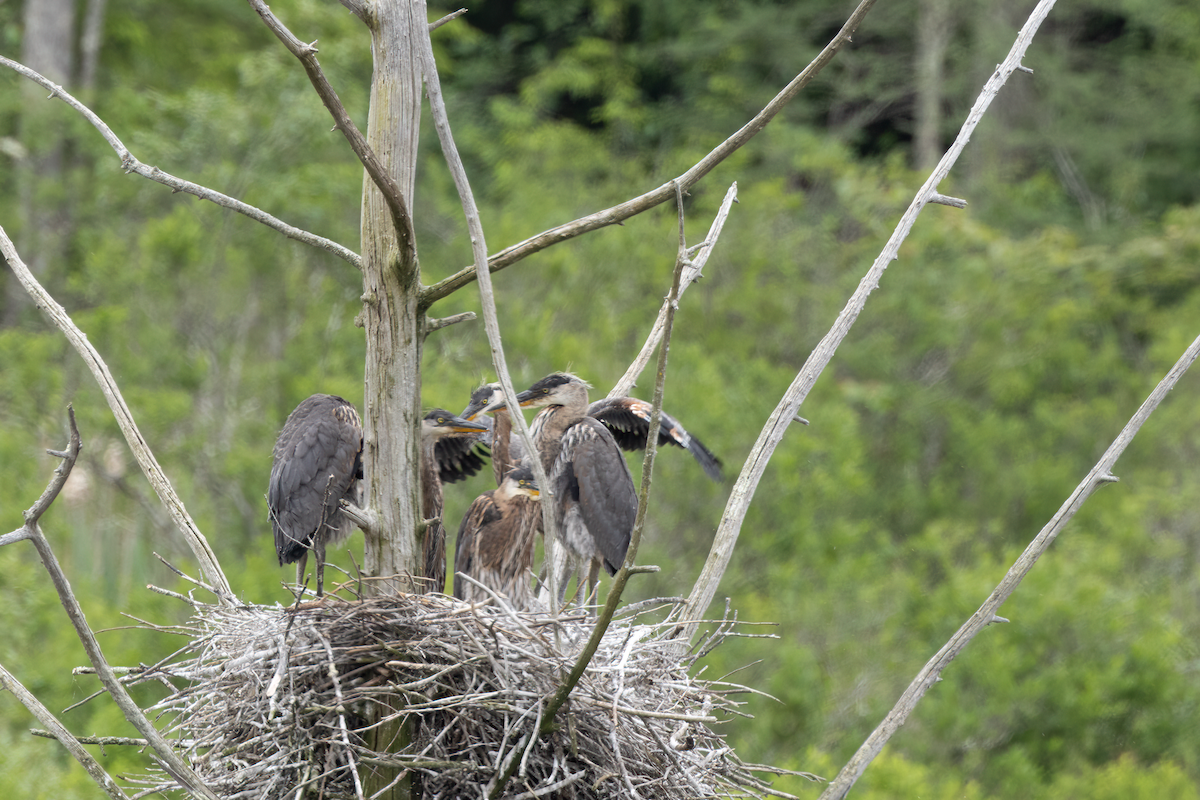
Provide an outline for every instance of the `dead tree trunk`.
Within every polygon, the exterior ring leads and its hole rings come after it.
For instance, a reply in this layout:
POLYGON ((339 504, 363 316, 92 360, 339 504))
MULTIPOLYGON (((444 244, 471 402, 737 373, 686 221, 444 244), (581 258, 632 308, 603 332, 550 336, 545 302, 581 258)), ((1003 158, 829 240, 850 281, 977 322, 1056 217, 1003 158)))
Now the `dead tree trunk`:
MULTIPOLYGON (((418 430, 421 389, 420 373, 423 310, 419 307, 419 267, 413 231, 397 232, 392 211, 370 176, 364 178, 362 218, 363 317, 367 343, 364 404, 364 460, 369 496, 366 503, 375 513, 375 529, 366 532, 365 571, 371 576, 417 575, 421 551, 417 525, 421 521, 418 430)), ((366 139, 385 169, 399 187, 406 207, 412 209, 422 86, 417 30, 427 24, 417 4, 400 0, 380 0, 360 15, 371 29, 374 65, 366 139)), ((414 589, 407 579, 374 583, 373 592, 414 589)))

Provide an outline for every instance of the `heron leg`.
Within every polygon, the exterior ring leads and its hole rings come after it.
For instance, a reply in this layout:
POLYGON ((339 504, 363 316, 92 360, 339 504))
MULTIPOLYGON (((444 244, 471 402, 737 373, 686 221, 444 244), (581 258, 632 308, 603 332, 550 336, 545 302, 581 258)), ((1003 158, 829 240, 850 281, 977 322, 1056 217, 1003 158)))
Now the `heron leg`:
POLYGON ((298 588, 304 585, 305 574, 307 562, 308 552, 306 548, 301 554, 297 562, 297 571, 296 584, 298 588))

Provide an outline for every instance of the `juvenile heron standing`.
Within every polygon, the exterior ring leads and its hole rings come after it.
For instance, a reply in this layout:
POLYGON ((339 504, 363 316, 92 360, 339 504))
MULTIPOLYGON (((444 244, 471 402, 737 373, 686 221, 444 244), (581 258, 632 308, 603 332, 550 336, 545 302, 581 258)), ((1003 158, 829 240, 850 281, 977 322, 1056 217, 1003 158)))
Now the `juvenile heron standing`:
POLYGON ((522 500, 536 508, 539 491, 532 470, 526 466, 508 472, 497 489, 486 492, 475 499, 463 519, 458 533, 455 558, 454 597, 471 602, 487 602, 492 598, 486 591, 460 576, 465 574, 507 599, 515 609, 528 609, 532 603, 531 576, 535 528, 522 519, 522 508, 518 505, 522 500))
POLYGON ((326 547, 348 537, 354 526, 341 511, 340 504, 343 499, 357 505, 359 481, 362 477, 362 426, 354 406, 343 398, 326 394, 314 394, 300 403, 287 419, 275 444, 267 498, 275 545, 280 565, 297 562, 297 584, 302 585, 309 551, 316 554, 316 594, 322 597, 326 547))
POLYGON ((423 561, 422 576, 428 579, 425 591, 445 591, 446 570, 445 527, 442 519, 444 503, 442 484, 443 467, 439 462, 437 454, 437 444, 451 438, 475 438, 487 430, 486 426, 454 415, 443 409, 433 409, 422 420, 421 440, 422 444, 421 459, 422 512, 425 519, 425 530, 423 540, 423 561))
MULTIPOLYGON (((613 434, 600 421, 588 416, 587 382, 570 373, 553 373, 517 395, 517 403, 524 408, 542 408, 535 419, 531 431, 535 446, 552 489, 555 526, 565 550, 573 557, 553 566, 558 604, 562 605, 571 571, 576 571, 570 561, 578 560, 581 585, 583 564, 588 564, 587 577, 589 594, 594 588, 601 564, 612 575, 622 565, 629 545, 638 504, 631 474, 613 434)), ((496 404, 492 403, 483 410, 491 412, 496 404)))

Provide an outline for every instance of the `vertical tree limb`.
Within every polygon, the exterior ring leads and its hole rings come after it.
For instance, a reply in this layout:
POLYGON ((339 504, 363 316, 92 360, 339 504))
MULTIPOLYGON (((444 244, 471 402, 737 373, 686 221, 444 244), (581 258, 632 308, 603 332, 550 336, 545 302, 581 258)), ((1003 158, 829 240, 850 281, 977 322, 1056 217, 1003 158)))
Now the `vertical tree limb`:
POLYGON ((828 332, 807 360, 764 426, 734 486, 706 562, 681 615, 681 644, 691 638, 714 595, 730 559, 751 501, 773 452, 796 417, 800 406, 864 307, 868 296, 877 286, 886 267, 897 258, 900 245, 907 236, 921 211, 928 203, 945 201, 936 189, 955 163, 987 109, 1013 72, 1021 70, 1021 61, 1038 28, 1053 7, 1055 0, 1041 0, 1030 15, 1004 62, 998 65, 977 99, 954 142, 914 198, 885 246, 828 332))

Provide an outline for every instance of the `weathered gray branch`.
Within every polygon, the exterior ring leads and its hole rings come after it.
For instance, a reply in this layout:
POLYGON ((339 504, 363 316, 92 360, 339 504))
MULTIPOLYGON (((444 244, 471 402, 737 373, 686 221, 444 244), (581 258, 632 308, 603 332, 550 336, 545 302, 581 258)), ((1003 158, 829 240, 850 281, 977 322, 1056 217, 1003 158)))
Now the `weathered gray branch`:
MULTIPOLYGON (((679 289, 675 301, 676 308, 678 300, 690 285, 703 276, 702 272, 718 240, 733 203, 737 201, 737 185, 735 181, 728 190, 706 237, 701 244, 687 250, 696 250, 695 255, 685 252, 677 256, 683 260, 683 270, 679 289)), ((671 302, 669 296, 664 302, 653 327, 639 354, 610 392, 609 397, 629 396, 639 376, 662 339, 671 302)))
POLYGON ((887 243, 828 332, 807 360, 764 426, 733 488, 707 560, 684 609, 681 642, 690 639, 713 597, 731 557, 744 519, 757 486, 776 447, 797 415, 800 406, 864 307, 868 296, 878 285, 885 268, 898 257, 898 251, 922 209, 939 195, 936 188, 950 171, 985 112, 1011 74, 1016 71, 1038 27, 1053 6, 1054 0, 1042 0, 1032 13, 1003 63, 998 66, 975 102, 956 139, 910 204, 887 243))
MULTIPOLYGON (((489 269, 494 272, 509 266, 540 250, 590 231, 618 223, 672 199, 677 185, 685 192, 760 131, 828 64, 842 47, 851 40, 851 36, 876 0, 862 0, 839 32, 814 60, 750 121, 682 175, 649 192, 620 204, 551 229, 501 251, 488 260, 489 269)), ((471 266, 427 288, 423 293, 423 303, 427 306, 463 287, 478 276, 475 267, 471 266)))
POLYGON ((292 239, 326 251, 361 269, 361 260, 357 254, 340 244, 287 224, 260 209, 210 189, 173 176, 137 160, 115 134, 97 115, 58 85, 31 69, 0 55, 0 65, 7 67, 48 89, 53 97, 60 99, 83 116, 100 134, 120 157, 122 168, 128 173, 134 173, 167 186, 175 191, 187 193, 242 214, 275 230, 292 239))
MULTIPOLYGON (((421 50, 425 83, 431 111, 444 155, 459 194, 471 241, 473 258, 478 267, 487 265, 487 252, 484 231, 466 172, 451 132, 430 37, 428 33, 422 38, 421 50)), ((537 453, 525 418, 515 399, 516 395, 508 368, 501 338, 490 273, 486 268, 478 271, 482 313, 495 371, 502 388, 512 424, 523 442, 527 453, 537 453)), ((557 546, 551 503, 543 501, 542 508, 547 562, 552 563, 553 550, 557 546)), ((533 458, 531 464, 534 474, 546 497, 553 494, 541 459, 533 458)), ((550 581, 555 581, 554 571, 550 569, 550 581)), ((557 588, 551 585, 552 599, 557 588)))
POLYGON ((820 800, 842 800, 858 778, 891 737, 903 724, 929 688, 940 679, 940 674, 973 638, 991 623, 1008 621, 997 616, 1000 606, 1008 599, 1084 503, 1100 486, 1118 480, 1111 474, 1115 463, 1148 418, 1200 354, 1200 336, 1185 352, 1144 402, 1098 462, 1010 568, 1000 583, 979 609, 966 621, 942 648, 921 670, 894 707, 822 794, 820 800))
POLYGON ((76 327, 68 314, 39 283, 21 259, 4 229, 0 226, 0 250, 18 280, 36 304, 62 332, 90 369, 109 405, 139 465, 173 519, 197 559, 205 579, 217 592, 220 603, 234 603, 234 595, 214 553, 177 495, 139 430, 106 364, 82 331, 76 327))
POLYGON ((127 796, 108 773, 82 745, 81 741, 62 725, 52 713, 10 673, 0 664, 0 687, 9 692, 27 708, 48 730, 44 731, 31 730, 34 735, 44 735, 58 740, 62 745, 84 768, 92 779, 114 800, 128 800, 127 796))
MULTIPOLYGON (((401 245, 410 250, 415 248, 415 237, 412 226, 412 219, 400 187, 370 146, 366 138, 355 125, 317 61, 315 43, 305 44, 293 35, 261 0, 248 0, 249 4, 260 16, 268 27, 284 45, 301 63, 315 90, 354 152, 383 197, 391 214, 393 224, 401 245)), ((365 17, 369 25, 371 18, 365 17)))

